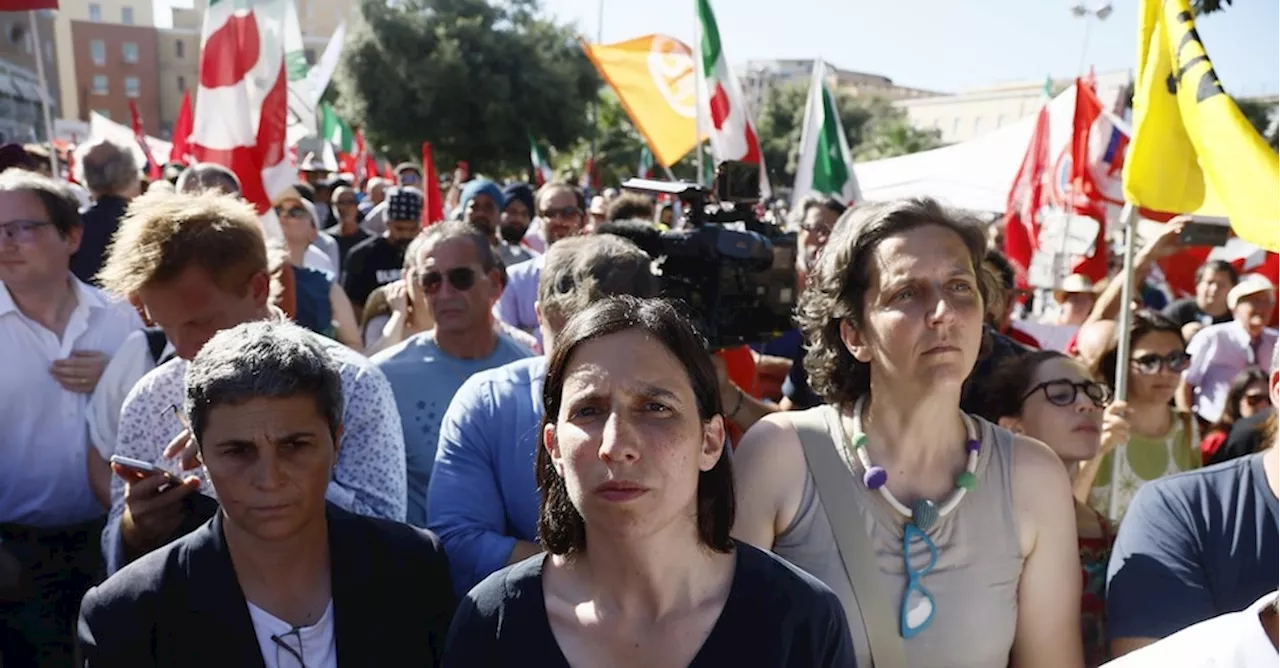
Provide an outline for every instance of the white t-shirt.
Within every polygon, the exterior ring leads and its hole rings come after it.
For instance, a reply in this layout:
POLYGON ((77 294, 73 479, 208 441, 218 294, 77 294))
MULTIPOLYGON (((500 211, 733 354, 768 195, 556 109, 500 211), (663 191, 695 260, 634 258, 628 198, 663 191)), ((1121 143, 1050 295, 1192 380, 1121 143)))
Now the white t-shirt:
MULTIPOLYGON (((109 459, 115 452, 117 434, 121 411, 125 400, 135 384, 156 366, 145 331, 139 330, 131 334, 118 349, 106 367, 90 399, 87 414, 87 419, 90 441, 104 459, 109 459)), ((175 350, 167 340, 160 359, 172 356, 175 350)))
POLYGON ((314 625, 296 628, 248 601, 247 604, 266 668, 337 668, 333 618, 333 603, 331 599, 322 616, 314 625))
POLYGON ((1172 666, 1183 668, 1275 668, 1280 656, 1262 626, 1259 615, 1262 609, 1276 601, 1278 593, 1274 592, 1261 598, 1244 611, 1224 614, 1194 625, 1155 643, 1106 664, 1104 668, 1161 668, 1172 666))

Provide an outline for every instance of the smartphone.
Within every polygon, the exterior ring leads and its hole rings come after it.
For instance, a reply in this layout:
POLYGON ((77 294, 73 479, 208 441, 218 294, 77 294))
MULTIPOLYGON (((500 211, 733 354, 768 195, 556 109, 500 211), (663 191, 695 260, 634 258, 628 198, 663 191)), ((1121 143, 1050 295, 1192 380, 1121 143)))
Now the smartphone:
POLYGON ((1228 219, 1221 217, 1193 216, 1189 222, 1184 224, 1183 229, 1179 236, 1180 243, 1189 246, 1208 246, 1215 247, 1224 245, 1231 236, 1231 230, 1228 219))
POLYGON ((147 477, 157 474, 165 473, 165 471, 153 463, 129 457, 113 454, 110 459, 110 462, 135 472, 141 477, 147 477))

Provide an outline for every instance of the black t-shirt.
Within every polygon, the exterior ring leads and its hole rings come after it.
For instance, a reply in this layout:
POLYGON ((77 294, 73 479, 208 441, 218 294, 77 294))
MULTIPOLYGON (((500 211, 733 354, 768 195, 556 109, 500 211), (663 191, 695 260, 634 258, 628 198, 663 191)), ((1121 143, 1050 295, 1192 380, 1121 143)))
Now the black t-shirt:
POLYGON ((1257 414, 1237 421, 1232 427, 1226 440, 1218 449, 1206 464, 1211 465, 1217 464, 1248 455, 1260 451, 1264 446, 1269 435, 1265 427, 1266 420, 1275 410, 1269 408, 1257 414))
POLYGON ((334 238, 337 243, 339 250, 339 267, 335 268, 341 273, 342 269, 345 265, 345 260, 350 249, 369 238, 371 234, 358 226, 353 233, 349 235, 342 234, 341 225, 336 225, 326 229, 325 232, 334 238))
MULTIPOLYGON (((837 597, 816 579, 776 557, 736 541, 736 567, 728 599, 709 635, 691 663, 690 668, 718 668, 730 666, 818 668, 855 666, 855 657, 847 620, 837 597)), ((541 668, 559 668, 568 666, 553 634, 546 611, 541 581, 545 555, 536 556, 490 575, 470 592, 457 610, 446 645, 444 666, 537 666, 541 668)))
POLYGON ((1193 298, 1184 298, 1173 302, 1163 309, 1162 314, 1174 321, 1180 326, 1195 322, 1199 322, 1205 325, 1222 323, 1231 321, 1233 317, 1230 311, 1216 317, 1211 316, 1201 310, 1193 298))
POLYGON ((394 245, 383 236, 376 236, 355 245, 346 255, 342 280, 342 286, 358 312, 368 297, 376 288, 399 279, 401 275, 406 245, 394 245))

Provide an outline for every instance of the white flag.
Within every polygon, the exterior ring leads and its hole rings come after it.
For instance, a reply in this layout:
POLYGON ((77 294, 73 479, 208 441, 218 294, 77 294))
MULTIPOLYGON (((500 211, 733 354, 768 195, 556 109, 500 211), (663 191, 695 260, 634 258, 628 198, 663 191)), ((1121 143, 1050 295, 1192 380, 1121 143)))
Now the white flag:
POLYGON ((833 94, 827 86, 825 63, 819 59, 815 61, 802 129, 800 153, 793 191, 793 204, 812 192, 835 197, 848 204, 861 198, 853 167, 853 162, 833 94))

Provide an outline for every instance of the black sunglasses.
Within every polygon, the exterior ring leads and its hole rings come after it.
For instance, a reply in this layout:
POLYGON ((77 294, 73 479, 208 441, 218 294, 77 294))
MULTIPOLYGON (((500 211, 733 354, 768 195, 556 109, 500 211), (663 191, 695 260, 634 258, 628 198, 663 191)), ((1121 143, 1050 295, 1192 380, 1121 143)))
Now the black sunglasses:
POLYGON ((1267 394, 1259 393, 1253 394, 1246 394, 1243 398, 1250 406, 1256 408, 1264 405, 1269 402, 1269 397, 1267 394))
POLYGON ((308 217, 309 214, 305 208, 298 206, 300 207, 293 207, 286 209, 282 207, 276 207, 275 209, 277 216, 283 216, 287 215, 296 218, 301 218, 308 217))
POLYGON ((540 215, 547 220, 551 220, 559 218, 568 218, 580 215, 582 213, 581 209, 576 206, 567 206, 562 208, 542 211, 540 215))
POLYGON ((1192 357, 1184 351, 1176 351, 1165 356, 1150 354, 1131 359, 1132 365, 1143 375, 1153 375, 1160 372, 1162 366, 1171 372, 1179 373, 1187 369, 1192 357))
POLYGON ((454 289, 461 291, 469 290, 475 284, 477 273, 472 267, 458 267, 449 270, 443 274, 438 271, 430 271, 423 274, 421 278, 421 284, 427 294, 434 294, 438 292, 446 278, 454 289))
POLYGON ((1064 407, 1073 405, 1076 401, 1079 393, 1083 392, 1088 399, 1098 408, 1104 408, 1110 400, 1110 390, 1105 384, 1088 380, 1077 382, 1064 379, 1057 379, 1041 383, 1033 387, 1022 397, 1021 402, 1025 401, 1038 391, 1043 391, 1047 400, 1053 405, 1064 407))

